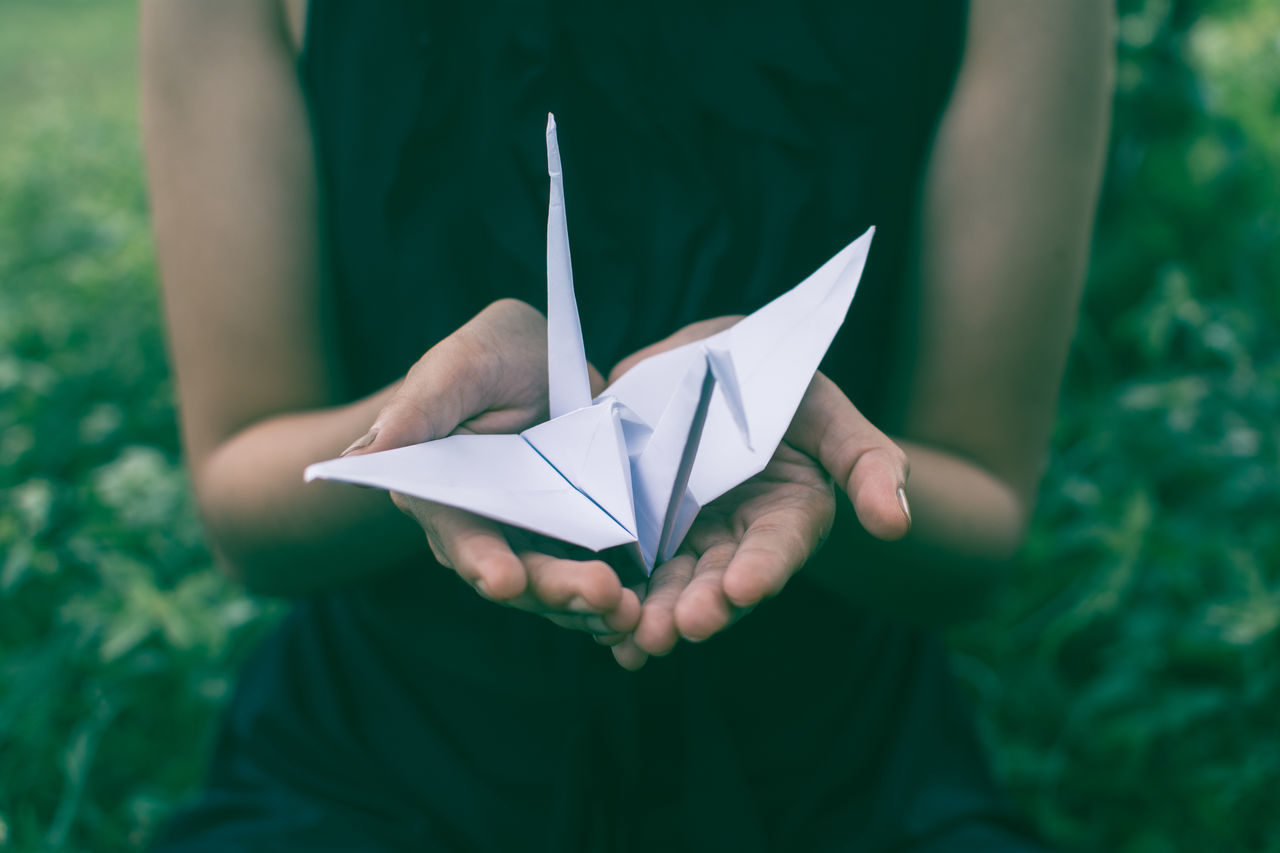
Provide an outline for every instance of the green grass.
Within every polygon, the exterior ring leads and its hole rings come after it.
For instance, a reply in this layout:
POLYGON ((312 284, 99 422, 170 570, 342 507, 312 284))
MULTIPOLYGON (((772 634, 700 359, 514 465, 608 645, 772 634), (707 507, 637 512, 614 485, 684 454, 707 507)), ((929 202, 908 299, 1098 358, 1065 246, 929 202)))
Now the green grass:
MULTIPOLYGON (((1211 0, 1177 4, 1124 0, 1115 136, 1092 274, 1043 495, 1018 581, 990 618, 955 633, 957 671, 975 699, 998 773, 1046 832, 1068 851, 1280 850, 1280 726, 1280 331, 1280 8, 1271 0, 1211 0)), ((106 0, 0 0, 0 851, 133 849, 143 845, 170 808, 197 783, 209 724, 226 695, 236 660, 270 615, 212 571, 193 511, 177 443, 145 207, 137 133, 134 8, 106 0)))
POLYGON ((4 1, 0 3, 0 382, 0 802, 0 850, 116 850, 141 846, 167 811, 200 777, 205 730, 229 686, 231 660, 261 608, 243 598, 209 566, 181 468, 158 309, 137 131, 134 11, 130 3, 4 1))
POLYGON ((992 621, 968 628, 958 638, 960 667, 979 700, 1000 773, 1054 839, 1071 850, 1280 850, 1280 817, 1274 809, 1280 776, 1280 670, 1275 664, 1280 646, 1280 248, 1280 9, 1270 2, 1162 3, 1124 2, 1112 153, 1086 306, 1076 341, 1051 462, 1019 583, 992 621))

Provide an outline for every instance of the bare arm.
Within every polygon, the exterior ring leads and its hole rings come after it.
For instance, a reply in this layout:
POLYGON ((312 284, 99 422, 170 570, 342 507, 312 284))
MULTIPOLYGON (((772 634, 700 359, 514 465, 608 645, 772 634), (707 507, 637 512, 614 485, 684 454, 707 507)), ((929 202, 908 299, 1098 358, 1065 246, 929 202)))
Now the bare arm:
POLYGON ((518 431, 546 415, 545 321, 537 311, 513 300, 498 300, 423 356, 398 385, 350 403, 340 400, 319 234, 320 198, 308 116, 293 65, 305 4, 272 0, 147 0, 142 9, 144 127, 155 229, 185 440, 196 491, 211 543, 229 570, 260 591, 295 594, 317 591, 419 557, 429 572, 428 545, 444 563, 489 598, 545 616, 558 624, 595 633, 630 631, 639 616, 639 601, 602 561, 574 561, 523 550, 517 555, 500 530, 471 515, 405 499, 400 503, 419 523, 404 517, 385 493, 326 483, 303 484, 305 465, 335 456, 374 424, 379 430, 361 445, 367 451, 441 437, 460 427, 475 431, 518 431))
MULTIPOLYGON (((764 473, 705 509, 680 556, 654 574, 634 641, 614 647, 620 663, 633 667, 672 648, 678 637, 700 641, 723 629, 768 596, 777 594, 826 537, 848 560, 816 562, 805 577, 858 605, 878 606, 915 621, 944 622, 972 614, 1021 544, 1036 490, 1078 305, 1105 148, 1111 78, 1111 11, 1105 0, 972 0, 967 53, 928 161, 914 251, 919 303, 891 361, 901 367, 904 412, 896 441, 871 425, 827 378, 816 377, 779 452, 764 473), (857 516, 838 519, 831 489, 815 459, 848 497, 857 516)), ((694 324, 655 350, 714 331, 694 324)))
POLYGON ((877 557, 840 575, 815 579, 854 598, 880 597, 896 610, 927 618, 953 617, 980 598, 1022 542, 1038 484, 1083 282, 1108 129, 1113 48, 1110 4, 1101 0, 972 0, 966 52, 953 96, 942 120, 926 171, 916 249, 919 304, 895 361, 904 366, 907 394, 899 444, 912 462, 908 490, 914 525, 908 541, 889 548, 863 542, 877 557))
POLYGON ((153 0, 142 7, 143 116, 153 214, 185 443, 198 499, 214 547, 228 568, 254 586, 269 591, 314 589, 371 569, 360 543, 373 539, 390 544, 385 560, 423 549, 413 530, 382 495, 332 487, 304 488, 299 473, 306 463, 336 455, 372 421, 388 394, 338 406, 318 238, 318 190, 307 116, 293 69, 293 53, 282 11, 271 0, 153 0))

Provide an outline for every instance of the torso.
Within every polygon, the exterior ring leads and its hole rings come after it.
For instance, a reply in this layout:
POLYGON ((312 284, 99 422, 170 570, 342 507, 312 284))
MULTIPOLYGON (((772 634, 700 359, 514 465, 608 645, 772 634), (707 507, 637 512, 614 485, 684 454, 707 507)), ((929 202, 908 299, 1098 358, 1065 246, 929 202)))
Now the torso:
MULTIPOLYGON (((601 367, 695 319, 751 310, 792 285, 870 224, 878 226, 876 246, 853 312, 825 367, 869 414, 882 404, 885 368, 877 360, 898 311, 912 202, 925 151, 959 54, 963 3, 842 3, 769 14, 756 8, 646 5, 604 14, 598 4, 551 0, 470 14, 470 5, 281 0, 309 94, 328 206, 328 233, 348 394, 357 397, 399 375, 428 347, 498 296, 543 304, 546 199, 541 129, 550 108, 560 122, 571 245, 589 357, 601 367)), ((409 566, 372 583, 305 603, 262 655, 232 713, 247 742, 267 719, 297 732, 270 748, 301 779, 337 774, 361 802, 371 789, 448 830, 457 847, 592 849, 613 836, 645 850, 681 837, 694 848, 881 849, 951 820, 996 809, 975 744, 953 695, 937 639, 840 605, 798 581, 721 637, 627 674, 588 639, 481 600, 438 566, 409 566), (509 824, 488 819, 483 803, 520 817, 509 824)))

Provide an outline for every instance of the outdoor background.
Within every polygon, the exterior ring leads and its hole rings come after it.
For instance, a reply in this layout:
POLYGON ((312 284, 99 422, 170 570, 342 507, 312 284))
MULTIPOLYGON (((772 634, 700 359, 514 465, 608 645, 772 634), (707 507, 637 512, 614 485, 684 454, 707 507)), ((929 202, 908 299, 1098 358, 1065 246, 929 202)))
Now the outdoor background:
MULTIPOLYGON (((1280 211, 1280 4, 1273 0, 1122 0, 1114 135, 1085 314, 1078 333, 1051 464, 1018 584, 989 620, 956 633, 956 669, 975 700, 999 776, 1048 835, 1068 851, 1280 851, 1280 211)), ((185 487, 161 332, 138 144, 134 4, 104 0, 0 0, 0 851, 131 849, 147 842, 169 809, 197 784, 212 718, 226 696, 236 661, 279 607, 245 598, 211 568, 185 487)))

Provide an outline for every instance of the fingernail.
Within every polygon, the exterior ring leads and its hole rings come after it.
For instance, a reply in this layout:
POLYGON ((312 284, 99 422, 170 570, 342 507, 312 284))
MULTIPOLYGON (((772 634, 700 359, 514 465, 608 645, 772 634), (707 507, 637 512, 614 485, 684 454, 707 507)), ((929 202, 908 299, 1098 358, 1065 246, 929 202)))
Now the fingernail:
POLYGON ((363 436, 354 442, 340 454, 340 457, 344 457, 355 451, 367 447, 373 443, 379 433, 376 427, 371 429, 363 436))
POLYGON ((905 491, 905 485, 900 485, 897 490, 898 501, 907 522, 907 530, 910 531, 912 524, 912 519, 908 500, 905 491))

